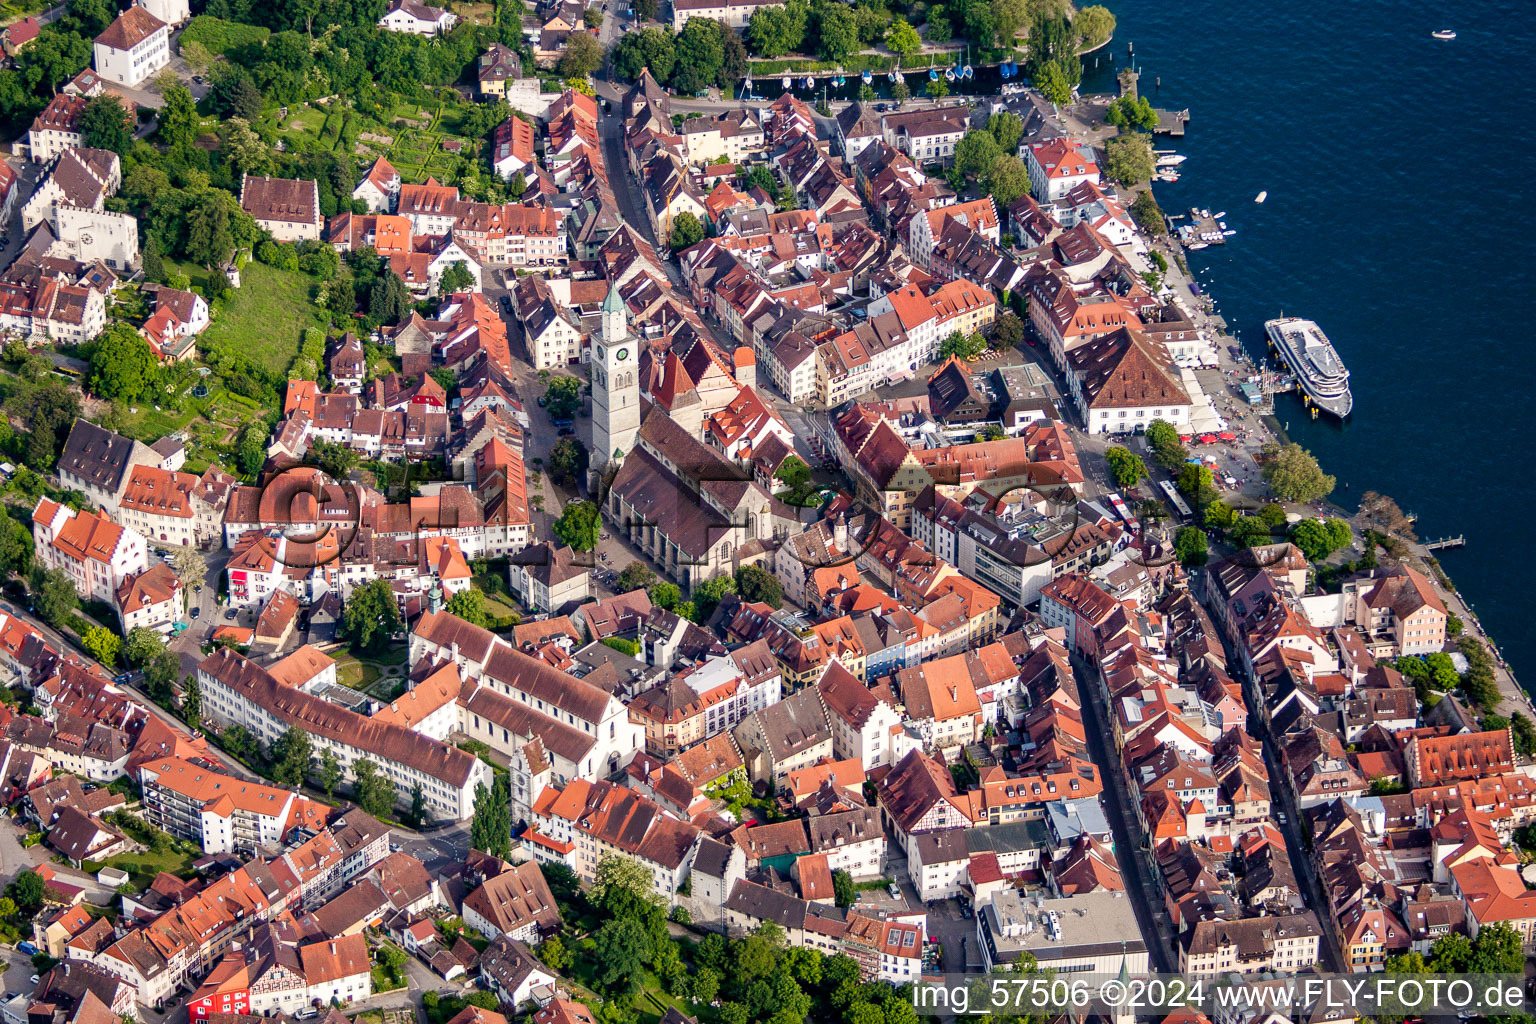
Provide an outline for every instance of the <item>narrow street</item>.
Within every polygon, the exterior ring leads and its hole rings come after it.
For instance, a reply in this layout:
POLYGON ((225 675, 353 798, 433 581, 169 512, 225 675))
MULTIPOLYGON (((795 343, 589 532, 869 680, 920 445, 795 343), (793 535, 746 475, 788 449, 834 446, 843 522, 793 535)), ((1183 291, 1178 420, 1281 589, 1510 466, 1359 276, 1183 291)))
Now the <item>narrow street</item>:
POLYGON ((1113 833, 1116 858, 1149 952, 1149 965, 1154 972, 1174 973, 1178 965, 1171 922, 1162 907, 1160 895, 1147 861, 1145 838, 1131 805, 1118 755, 1108 740, 1111 734, 1107 720, 1106 697, 1098 670, 1074 654, 1071 659, 1079 691, 1090 756, 1099 768, 1105 787, 1101 800, 1113 833))
MULTIPOLYGON (((1309 907, 1317 915, 1321 929, 1320 959, 1327 970, 1347 971, 1346 961, 1328 912, 1329 905, 1309 853, 1309 848, 1301 829, 1301 815, 1291 788, 1286 784, 1278 745, 1271 730, 1268 709, 1257 684, 1249 678, 1242 678, 1238 671, 1250 713, 1246 728, 1249 734, 1262 743, 1273 808, 1286 819, 1278 824, 1285 839, 1294 875, 1304 888, 1303 895, 1309 907)), ((1237 666, 1241 662, 1231 660, 1234 653, 1223 638, 1230 664, 1237 666)))

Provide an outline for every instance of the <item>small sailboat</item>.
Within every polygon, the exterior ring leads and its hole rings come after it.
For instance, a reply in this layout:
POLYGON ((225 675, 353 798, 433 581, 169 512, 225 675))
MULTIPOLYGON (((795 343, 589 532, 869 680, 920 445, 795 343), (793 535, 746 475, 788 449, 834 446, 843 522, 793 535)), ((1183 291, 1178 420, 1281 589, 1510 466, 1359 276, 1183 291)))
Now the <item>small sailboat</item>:
POLYGON ((743 82, 743 91, 746 95, 752 93, 753 83, 751 77, 746 77, 743 82))
POLYGON ((961 69, 960 76, 961 78, 967 80, 971 79, 973 75, 973 69, 971 65, 967 64, 961 69))
POLYGON ((946 82, 951 82, 955 81, 955 72, 953 68, 945 69, 943 76, 946 82))
POLYGON ((898 81, 899 76, 895 70, 889 72, 887 77, 889 82, 893 84, 898 81))
POLYGON ((789 76, 785 76, 782 81, 782 87, 787 90, 792 88, 793 85, 792 80, 789 76))
POLYGON ((1223 219, 1227 215, 1226 211, 1221 211, 1213 214, 1213 219, 1219 220, 1223 219))
POLYGON ((1233 229, 1227 229, 1222 232, 1224 237, 1229 237, 1234 236, 1237 232, 1233 229))
POLYGON ((1171 167, 1179 165, 1187 159, 1186 156, 1177 154, 1157 155, 1155 162, 1157 167, 1171 167))
POLYGON ((1453 30, 1446 29, 1432 32, 1432 37, 1438 40, 1453 40, 1457 38, 1457 33, 1453 30))
POLYGON ((1264 203, 1267 199, 1267 190, 1263 190, 1257 195, 1254 202, 1260 204, 1264 203))
POLYGON ((804 81, 804 87, 807 89, 813 89, 815 85, 815 79, 811 76, 807 76, 804 81))
POLYGON ((940 76, 936 69, 930 68, 929 73, 929 81, 937 81, 940 76))
POLYGON ((861 76, 862 83, 867 85, 872 83, 873 79, 872 73, 866 69, 861 76))

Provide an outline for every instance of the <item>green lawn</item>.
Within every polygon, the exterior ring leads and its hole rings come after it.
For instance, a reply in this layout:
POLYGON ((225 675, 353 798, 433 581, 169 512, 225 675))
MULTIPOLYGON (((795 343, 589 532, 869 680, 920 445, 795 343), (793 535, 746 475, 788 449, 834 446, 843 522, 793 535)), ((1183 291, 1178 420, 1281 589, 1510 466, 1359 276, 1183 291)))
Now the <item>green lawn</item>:
MULTIPOLYGON (((313 279, 299 272, 284 271, 251 261, 242 272, 243 287, 232 292, 213 314, 212 321, 200 339, 209 346, 226 346, 278 374, 285 373, 298 352, 302 330, 309 326, 318 326, 314 305, 309 294, 313 279)), ((195 286, 206 276, 200 269, 192 274, 195 286)))
POLYGON ((119 868, 130 874, 132 884, 141 889, 148 887, 162 870, 178 876, 189 870, 194 856, 173 848, 161 853, 150 851, 120 854, 105 861, 106 865, 119 868))
POLYGON ((364 690, 378 680, 381 674, 380 669, 374 664, 360 662, 352 653, 340 652, 333 656, 337 662, 338 681, 343 685, 359 690, 364 690))
POLYGON ((198 415, 194 409, 188 408, 179 412, 166 409, 157 409, 150 403, 126 408, 121 430, 125 435, 151 442, 185 429, 198 415))

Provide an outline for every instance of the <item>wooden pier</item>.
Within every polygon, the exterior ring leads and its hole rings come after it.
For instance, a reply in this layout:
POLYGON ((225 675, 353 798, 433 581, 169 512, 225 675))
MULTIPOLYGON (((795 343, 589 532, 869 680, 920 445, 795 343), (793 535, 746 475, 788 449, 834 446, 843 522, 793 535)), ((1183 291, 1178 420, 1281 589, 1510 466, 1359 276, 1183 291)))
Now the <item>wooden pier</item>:
POLYGON ((1439 539, 1433 541, 1425 542, 1424 546, 1426 550, 1431 551, 1442 550, 1462 547, 1466 545, 1465 535, 1458 535, 1458 536, 1439 539))
POLYGON ((1185 133, 1185 127, 1190 118, 1190 112, 1187 108, 1180 111, 1174 111, 1159 109, 1155 109, 1158 119, 1158 125, 1152 130, 1156 134, 1167 135, 1173 137, 1182 137, 1185 133))

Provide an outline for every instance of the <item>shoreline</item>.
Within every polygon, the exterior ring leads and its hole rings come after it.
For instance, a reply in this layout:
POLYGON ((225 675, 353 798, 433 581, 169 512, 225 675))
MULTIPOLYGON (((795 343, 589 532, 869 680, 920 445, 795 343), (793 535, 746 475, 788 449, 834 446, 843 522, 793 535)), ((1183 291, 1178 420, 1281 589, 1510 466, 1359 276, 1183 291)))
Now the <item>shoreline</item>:
MULTIPOLYGON (((1486 714, 1508 716, 1517 710, 1536 723, 1536 695, 1514 676, 1498 645, 1438 559, 1424 547, 1422 539, 1407 543, 1408 551, 1402 562, 1417 562, 1434 585, 1436 592, 1447 611, 1457 616, 1463 623, 1463 636, 1474 636, 1483 643, 1494 663, 1494 681, 1503 700, 1497 708, 1485 709, 1486 714)), ((1224 370, 1229 360, 1225 344, 1236 344, 1252 368, 1261 366, 1215 309, 1215 302, 1203 284, 1196 305, 1204 319, 1203 326, 1211 330, 1219 341, 1216 348, 1224 370)), ((1165 247, 1172 258, 1164 280, 1171 288, 1187 287, 1197 276, 1189 264, 1189 254, 1171 232, 1162 240, 1153 240, 1152 248, 1165 247)), ((1276 411, 1256 416, 1255 423, 1277 444, 1284 445, 1292 442, 1276 411)), ((1351 511, 1340 504, 1336 492, 1318 503, 1355 525, 1360 510, 1351 511)), ((1152 194, 1154 183, 1149 182, 1145 188, 1152 194)), ((1448 640, 1448 646, 1454 648, 1456 644, 1448 640)))

